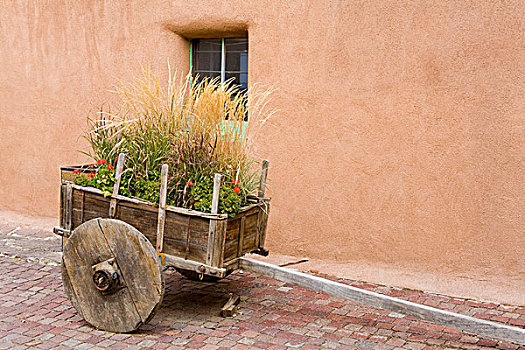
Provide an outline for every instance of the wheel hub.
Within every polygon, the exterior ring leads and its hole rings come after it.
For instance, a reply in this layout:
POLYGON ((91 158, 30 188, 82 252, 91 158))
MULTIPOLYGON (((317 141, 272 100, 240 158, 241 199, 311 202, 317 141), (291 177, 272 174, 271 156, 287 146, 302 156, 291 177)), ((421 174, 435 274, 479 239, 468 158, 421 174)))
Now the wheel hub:
POLYGON ((120 278, 120 274, 116 263, 114 258, 112 258, 100 263, 93 266, 92 267, 94 271, 93 276, 93 280, 95 287, 99 291, 104 294, 112 294, 123 286, 120 278))

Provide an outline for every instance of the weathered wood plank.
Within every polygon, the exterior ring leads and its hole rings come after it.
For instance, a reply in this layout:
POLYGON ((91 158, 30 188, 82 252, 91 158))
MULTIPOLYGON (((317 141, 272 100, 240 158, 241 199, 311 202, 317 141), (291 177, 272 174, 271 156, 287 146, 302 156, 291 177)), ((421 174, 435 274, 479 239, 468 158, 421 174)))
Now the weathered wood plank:
POLYGON ((266 214, 262 212, 264 207, 261 203, 242 208, 245 209, 232 218, 228 218, 224 248, 224 263, 241 256, 247 252, 251 252, 257 249, 261 246, 260 240, 265 238, 257 238, 260 234, 261 229, 260 225, 265 225, 266 214), (241 235, 239 230, 240 230, 241 221, 249 217, 250 218, 247 226, 242 230, 243 234, 241 235), (258 222, 258 217, 261 216, 261 223, 258 222), (238 242, 241 238, 243 242, 238 242), (259 244, 257 244, 257 239, 259 239, 259 244), (240 250, 239 247, 243 247, 240 250))
POLYGON ((166 205, 167 187, 168 171, 168 165, 163 163, 161 171, 161 175, 160 194, 159 201, 158 218, 157 225, 156 248, 157 252, 161 252, 163 248, 164 237, 165 221, 166 213, 165 209, 166 205))
POLYGON ((268 160, 263 160, 262 165, 260 180, 259 184, 258 195, 259 198, 264 197, 265 193, 266 185, 267 174, 268 170, 269 162, 268 160))
POLYGON ((221 267, 222 263, 223 251, 224 245, 225 227, 225 221, 218 221, 214 220, 216 225, 215 230, 214 245, 212 258, 211 261, 211 265, 217 267, 221 267))
POLYGON ((188 222, 186 230, 187 231, 186 246, 184 258, 187 259, 188 259, 190 247, 190 237, 191 233, 190 228, 190 221, 191 217, 188 216, 188 222))
POLYGON ((120 186, 121 176, 123 171, 123 167, 125 158, 125 154, 124 153, 120 153, 117 162, 117 167, 115 173, 115 181, 112 194, 109 209, 109 217, 111 218, 115 217, 117 206, 117 200, 116 198, 118 195, 119 190, 120 186))
MULTIPOLYGON (((194 210, 171 206, 166 206, 166 211, 178 213, 185 215, 189 215, 194 216, 211 219, 225 219, 229 216, 226 214, 217 214, 205 213, 194 210)), ((157 205, 151 202, 137 198, 126 197, 118 194, 115 198, 121 202, 125 202, 143 205, 146 207, 149 207, 156 211, 157 205)), ((103 195, 103 191, 95 188, 89 187, 85 187, 73 184, 72 183, 73 188, 96 194, 103 195)))
POLYGON ((416 317, 420 319, 471 332, 487 337, 500 339, 525 344, 525 329, 518 328, 454 313, 376 293, 303 273, 298 271, 277 266, 248 258, 241 258, 240 268, 244 270, 286 282, 295 284, 323 293, 339 297, 356 302, 416 317))
POLYGON ((72 205, 73 199, 73 189, 71 184, 66 184, 66 191, 65 212, 65 229, 68 230, 72 230, 72 211, 73 203, 72 205))
POLYGON ((85 200, 85 192, 82 192, 81 197, 82 197, 81 200, 80 217, 80 222, 85 222, 84 219, 85 200))
POLYGON ((259 248, 264 248, 264 247, 266 236, 268 219, 270 210, 270 203, 268 199, 268 201, 264 200, 261 205, 261 214, 262 216, 260 225, 259 230, 259 240, 258 244, 259 248))
POLYGON ((246 216, 244 216, 241 218, 241 222, 239 228, 238 238, 237 257, 243 256, 242 255, 242 253, 244 244, 245 224, 246 216))
POLYGON ((230 297, 226 304, 222 307, 221 312, 221 316, 224 317, 229 317, 233 316, 236 310, 238 305, 240 302, 240 296, 236 295, 230 293, 230 297))
POLYGON ((204 263, 200 263, 192 260, 187 260, 183 258, 178 257, 167 254, 159 253, 161 257, 162 263, 165 266, 171 266, 176 267, 182 269, 191 270, 197 272, 219 277, 223 277, 226 276, 226 269, 222 268, 214 267, 204 263))
POLYGON ((257 219, 258 221, 258 212, 254 212, 256 213, 246 216, 245 223, 243 240, 242 249, 242 254, 246 253, 258 248, 256 242, 256 238, 258 234, 257 219))
MULTIPOLYGON (((190 225, 191 236, 190 247, 188 258, 198 261, 205 262, 207 245, 209 220, 193 216, 189 216, 171 212, 167 212, 165 220, 165 234, 163 251, 167 253, 183 257, 185 256, 185 252, 187 231, 186 230, 188 219, 191 218, 190 225)), ((145 235, 152 244, 156 244, 156 224, 158 214, 155 208, 151 207, 144 208, 141 204, 124 202, 120 202, 116 218, 132 225, 145 235)), ((86 192, 84 215, 84 221, 101 217, 107 217, 108 213, 107 209, 109 205, 109 198, 98 194, 86 192)), ((81 224, 80 217, 80 208, 81 190, 74 190, 73 222, 75 227, 81 224)))
POLYGON ((221 222, 222 226, 221 233, 221 237, 222 237, 220 245, 221 249, 220 250, 220 260, 217 266, 222 268, 224 266, 225 256, 226 233, 227 225, 227 220, 225 220, 221 222))
POLYGON ((227 271, 231 271, 239 269, 240 263, 240 259, 242 258, 235 258, 227 262, 225 262, 223 268, 227 270, 227 271))
MULTIPOLYGON (((216 238, 217 222, 214 220, 210 220, 208 236, 207 259, 206 260, 208 265, 212 265, 212 262, 215 254, 216 246, 216 238)), ((222 175, 218 174, 215 174, 214 178, 213 197, 212 195, 211 214, 218 214, 218 208, 220 195, 220 191, 222 175)))
POLYGON ((60 200, 59 221, 59 225, 61 228, 65 228, 65 221, 66 203, 65 205, 66 199, 66 184, 62 183, 60 187, 60 200))
MULTIPOLYGON (((237 257, 257 249, 262 245, 260 236, 266 215, 261 213, 263 207, 260 202, 242 208, 240 212, 233 218, 220 214, 193 215, 200 212, 194 212, 190 215, 187 211, 170 211, 168 205, 165 214, 163 252, 176 256, 219 267, 237 257), (210 217, 217 220, 212 220, 212 227, 215 221, 213 234, 210 241, 210 217), (242 219, 245 223, 242 238, 239 231, 242 219), (225 218, 229 220, 221 228, 217 227, 217 221, 226 222, 225 218), (214 244, 210 252, 208 249, 210 243, 214 244), (241 237, 243 242, 238 242, 241 237)), ((149 202, 117 195, 118 207, 115 218, 119 219, 132 225, 145 235, 152 244, 156 245, 158 229, 158 207, 149 202)), ((78 186, 71 183, 73 190, 73 202, 71 213, 73 229, 84 222, 94 218, 100 218, 108 217, 110 202, 110 198, 103 196, 102 192, 96 189, 78 186)), ((262 199, 266 203, 270 199, 262 199)))

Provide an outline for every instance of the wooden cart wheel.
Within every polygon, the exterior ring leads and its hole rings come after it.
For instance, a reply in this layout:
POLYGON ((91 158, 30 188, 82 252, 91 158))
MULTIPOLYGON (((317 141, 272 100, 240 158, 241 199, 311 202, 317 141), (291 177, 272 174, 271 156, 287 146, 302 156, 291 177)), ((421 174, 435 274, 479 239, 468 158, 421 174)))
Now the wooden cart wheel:
POLYGON ((79 314, 89 323, 96 328, 113 332, 132 332, 152 318, 159 307, 164 294, 164 282, 161 265, 154 248, 144 235, 132 226, 122 221, 110 219, 93 219, 79 226, 73 231, 64 248, 62 259, 62 273, 64 288, 68 297, 79 314))

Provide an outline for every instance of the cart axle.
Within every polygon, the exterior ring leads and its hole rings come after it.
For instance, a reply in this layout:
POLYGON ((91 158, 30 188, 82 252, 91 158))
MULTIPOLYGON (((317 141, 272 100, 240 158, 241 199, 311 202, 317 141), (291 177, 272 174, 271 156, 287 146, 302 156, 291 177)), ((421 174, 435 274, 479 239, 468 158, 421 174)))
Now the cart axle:
POLYGON ((93 281, 97 290, 106 295, 111 294, 115 292, 119 289, 123 287, 123 284, 121 283, 120 274, 114 258, 111 258, 92 267, 94 271, 93 277, 93 281))

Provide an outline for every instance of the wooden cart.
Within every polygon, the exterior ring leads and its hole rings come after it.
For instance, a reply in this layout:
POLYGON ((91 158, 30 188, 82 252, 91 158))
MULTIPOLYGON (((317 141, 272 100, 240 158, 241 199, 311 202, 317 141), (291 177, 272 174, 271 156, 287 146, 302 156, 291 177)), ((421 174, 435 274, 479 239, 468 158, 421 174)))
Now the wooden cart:
POLYGON ((166 194, 168 167, 164 165, 161 172, 160 205, 136 198, 130 198, 117 194, 125 156, 121 153, 116 170, 116 181, 112 195, 106 197, 101 190, 77 185, 73 183, 75 169, 81 172, 88 168, 81 166, 61 168, 60 225, 54 228, 54 232, 63 237, 62 276, 66 293, 76 309, 85 320, 96 328, 117 332, 132 332, 152 317, 160 305, 164 292, 162 268, 167 266, 175 268, 189 279, 214 280, 220 279, 239 268, 240 258, 247 253, 269 254, 264 246, 270 199, 264 196, 268 161, 263 161, 258 196, 249 199, 250 203, 233 217, 218 213, 218 205, 221 175, 215 174, 211 214, 207 213, 166 205, 166 194))

